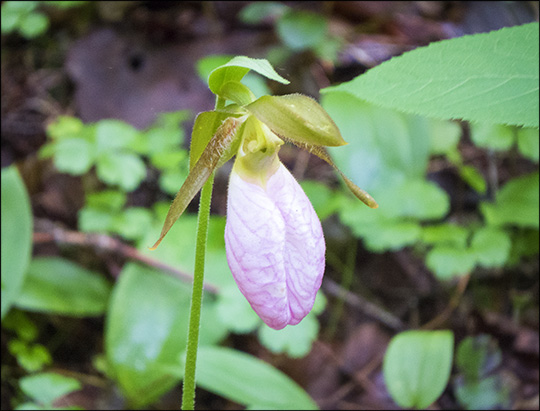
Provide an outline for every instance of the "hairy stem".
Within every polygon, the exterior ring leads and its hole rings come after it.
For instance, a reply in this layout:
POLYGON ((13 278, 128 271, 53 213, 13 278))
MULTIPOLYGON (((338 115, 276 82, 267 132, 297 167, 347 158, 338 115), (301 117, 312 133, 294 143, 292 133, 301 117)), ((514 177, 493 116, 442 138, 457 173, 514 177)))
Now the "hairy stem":
POLYGON ((205 257, 211 201, 214 178, 213 172, 202 189, 200 198, 197 229, 197 236, 194 276, 189 323, 187 349, 183 385, 182 406, 182 410, 193 410, 195 403, 195 377, 197 354, 199 338, 200 319, 203 291, 205 257))

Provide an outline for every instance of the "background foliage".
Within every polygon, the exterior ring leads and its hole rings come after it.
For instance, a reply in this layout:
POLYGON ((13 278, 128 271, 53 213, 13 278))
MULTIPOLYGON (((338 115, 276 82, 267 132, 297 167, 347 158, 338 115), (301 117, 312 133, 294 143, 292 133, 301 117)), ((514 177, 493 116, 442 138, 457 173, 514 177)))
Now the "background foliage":
MULTIPOLYGON (((354 31, 379 33, 403 16, 397 9, 380 9, 346 35, 336 14, 270 2, 249 4, 238 11, 237 25, 272 32, 276 40, 263 54, 291 84, 282 89, 252 72, 242 80, 257 95, 298 91, 314 95, 311 80, 323 74, 321 103, 339 127, 349 146, 329 151, 342 171, 380 203, 375 212, 351 197, 326 166, 312 159, 302 173, 302 155, 285 146, 282 155, 302 184, 323 223, 328 246, 326 278, 312 312, 297 326, 276 331, 264 326, 237 289, 227 266, 224 247, 226 177, 217 185, 209 236, 198 370, 198 403, 207 408, 232 407, 287 409, 341 408, 346 404, 426 408, 436 400, 441 408, 526 408, 531 358, 538 359, 537 340, 538 312, 539 149, 538 122, 538 23, 430 44, 387 61, 359 76, 335 77, 352 52, 369 48, 352 48, 354 31), (399 268, 389 265, 390 259, 402 262, 399 268)), ((195 109, 157 113, 153 122, 140 128, 118 119, 88 120, 65 107, 48 117, 45 141, 2 172, 2 351, 3 406, 7 409, 95 408, 97 402, 129 408, 177 407, 183 370, 196 225, 195 206, 179 220, 155 252, 147 249, 158 236, 171 200, 188 173, 188 137, 195 109), (40 194, 53 192, 45 176, 70 176, 80 197, 72 219, 58 217, 40 194)), ((2 3, 2 78, 15 76, 8 60, 19 53, 35 57, 44 43, 63 52, 62 38, 85 32, 87 22, 114 21, 114 12, 140 23, 127 9, 113 10, 87 2, 7 2, 2 3), (68 24, 61 13, 75 13, 78 30, 68 24)), ((204 85, 210 72, 239 52, 226 49, 198 56, 193 65, 204 85)), ((129 65, 136 70, 138 54, 129 54, 129 65)), ((28 71, 35 72, 42 63, 38 58, 28 71)), ((265 75, 265 68, 249 67, 265 75)))

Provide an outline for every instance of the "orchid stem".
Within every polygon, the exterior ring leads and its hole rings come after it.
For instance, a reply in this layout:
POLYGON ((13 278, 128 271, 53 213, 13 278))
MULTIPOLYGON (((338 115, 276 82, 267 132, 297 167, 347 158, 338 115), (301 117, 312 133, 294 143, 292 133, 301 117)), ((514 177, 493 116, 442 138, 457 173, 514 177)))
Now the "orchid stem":
POLYGON ((182 410, 193 410, 195 403, 195 377, 197 356, 199 337, 200 319, 203 291, 205 257, 211 201, 214 178, 213 172, 202 189, 200 198, 197 229, 196 249, 194 275, 190 312, 187 347, 183 384, 182 405, 182 410))

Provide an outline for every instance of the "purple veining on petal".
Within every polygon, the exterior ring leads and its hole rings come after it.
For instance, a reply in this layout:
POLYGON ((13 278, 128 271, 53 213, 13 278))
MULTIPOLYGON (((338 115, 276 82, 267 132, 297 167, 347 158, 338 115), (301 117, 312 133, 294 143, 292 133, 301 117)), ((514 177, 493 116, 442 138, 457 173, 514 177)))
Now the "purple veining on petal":
POLYGON ((320 222, 310 202, 298 183, 286 168, 281 163, 279 168, 268 180, 265 188, 243 180, 237 172, 233 170, 229 184, 227 219, 225 238, 228 263, 240 290, 263 321, 272 328, 279 329, 299 323, 312 308, 316 294, 321 283, 325 265, 325 244, 320 222))

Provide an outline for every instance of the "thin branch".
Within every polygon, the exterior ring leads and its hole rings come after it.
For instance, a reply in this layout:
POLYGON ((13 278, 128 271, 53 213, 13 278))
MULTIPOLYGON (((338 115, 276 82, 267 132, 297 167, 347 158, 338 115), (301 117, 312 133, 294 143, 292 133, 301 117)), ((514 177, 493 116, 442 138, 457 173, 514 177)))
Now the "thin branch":
POLYGON ((367 315, 377 320, 388 327, 394 330, 399 331, 403 330, 405 327, 402 321, 397 317, 380 307, 374 304, 351 292, 344 289, 338 284, 328 278, 324 279, 324 289, 329 293, 340 298, 350 305, 359 309, 367 315))
MULTIPOLYGON (((130 260, 138 262, 150 267, 158 269, 183 281, 189 283, 193 282, 193 276, 158 260, 142 254, 135 248, 124 243, 120 240, 104 234, 78 232, 64 229, 47 220, 39 220, 39 226, 46 230, 33 233, 33 244, 53 243, 59 245, 75 245, 85 247, 92 247, 98 250, 103 251, 111 252, 130 260)), ((205 283, 203 287, 204 290, 213 294, 218 294, 218 287, 212 284, 205 283)))

